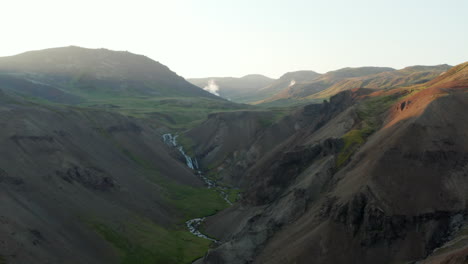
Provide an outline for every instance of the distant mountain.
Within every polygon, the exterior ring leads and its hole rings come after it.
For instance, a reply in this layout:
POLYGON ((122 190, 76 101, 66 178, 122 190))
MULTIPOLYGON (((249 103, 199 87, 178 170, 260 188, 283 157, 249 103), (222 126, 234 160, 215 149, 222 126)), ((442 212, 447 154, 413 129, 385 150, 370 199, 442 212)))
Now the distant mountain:
POLYGON ((441 74, 436 78, 427 83, 427 87, 438 88, 464 88, 468 87, 468 62, 466 62, 453 67, 445 72, 441 74))
POLYGON ((243 103, 248 102, 251 100, 252 95, 259 91, 262 88, 274 82, 274 79, 258 74, 251 74, 240 78, 228 77, 219 77, 197 78, 188 79, 188 81, 197 86, 217 93, 222 97, 235 102, 239 102, 243 103))
POLYGON ((360 88, 382 89, 389 88, 393 88, 403 86, 407 86, 415 84, 427 82, 433 79, 451 68, 451 66, 446 64, 433 66, 415 66, 407 67, 403 69, 394 71, 389 71, 366 76, 346 79, 341 81, 326 89, 318 93, 312 95, 311 98, 326 98, 345 90, 360 88))
MULTIPOLYGON (((173 97, 177 96, 186 97, 203 97, 217 99, 215 96, 191 84, 162 64, 145 56, 123 51, 113 51, 105 49, 88 49, 74 46, 27 52, 13 56, 0 58, 0 74, 13 76, 44 85, 51 86, 63 91, 86 98, 93 98, 97 96, 144 96, 173 97)), ((6 85, 0 81, 0 87, 6 85)), ((27 91, 21 91, 29 95, 27 91)))
POLYGON ((296 84, 309 82, 315 80, 322 75, 318 73, 313 71, 297 71, 291 72, 286 73, 273 83, 263 88, 258 91, 255 97, 256 101, 262 100, 274 95, 281 91, 282 91, 296 84))
POLYGON ((292 82, 287 86, 282 89, 277 89, 277 93, 266 99, 257 102, 257 104, 263 103, 263 104, 267 103, 271 104, 284 102, 284 101, 288 102, 292 100, 299 100, 316 93, 326 89, 332 85, 344 79, 348 78, 364 76, 383 72, 394 71, 394 68, 382 67, 360 67, 358 68, 345 68, 334 71, 331 71, 310 80, 305 80, 292 82))

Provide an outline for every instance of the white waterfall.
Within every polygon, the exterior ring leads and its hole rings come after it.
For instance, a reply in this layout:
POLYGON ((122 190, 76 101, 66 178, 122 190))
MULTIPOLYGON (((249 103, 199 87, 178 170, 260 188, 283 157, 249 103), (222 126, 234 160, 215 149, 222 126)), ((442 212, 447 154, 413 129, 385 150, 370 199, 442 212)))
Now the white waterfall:
POLYGON ((191 157, 187 155, 184 151, 182 146, 179 146, 178 149, 181 154, 185 157, 187 166, 192 169, 195 169, 194 164, 191 157))
MULTIPOLYGON (((162 135, 163 142, 172 147, 176 147, 185 159, 186 164, 189 168, 196 171, 198 176, 205 182, 208 189, 215 188, 223 199, 230 205, 233 203, 228 199, 228 193, 226 192, 227 188, 225 187, 218 186, 215 181, 212 180, 203 175, 199 169, 199 164, 196 158, 192 158, 184 152, 183 146, 178 146, 176 140, 178 135, 173 136, 173 135, 168 133, 162 135)), ((190 232, 194 235, 214 242, 218 242, 217 240, 210 238, 199 231, 199 227, 205 219, 204 217, 202 218, 197 218, 186 221, 186 225, 190 232)))
POLYGON ((177 139, 178 135, 173 136, 169 133, 162 135, 163 141, 164 142, 169 145, 171 145, 175 147, 177 146, 176 137, 177 139))

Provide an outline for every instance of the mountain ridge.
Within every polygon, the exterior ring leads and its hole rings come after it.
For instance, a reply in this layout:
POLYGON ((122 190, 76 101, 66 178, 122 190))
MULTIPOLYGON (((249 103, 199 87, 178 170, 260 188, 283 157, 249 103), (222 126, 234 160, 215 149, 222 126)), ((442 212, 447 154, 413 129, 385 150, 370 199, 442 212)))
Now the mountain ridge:
POLYGON ((128 90, 135 90, 142 94, 159 95, 198 96, 216 99, 216 97, 189 83, 172 71, 166 66, 143 55, 134 54, 127 51, 114 51, 106 49, 90 49, 73 46, 69 46, 21 53, 17 55, 0 58, 0 72, 8 74, 22 75, 29 79, 44 82, 64 90, 73 91, 70 85, 77 86, 79 90, 89 90, 96 82, 103 86, 113 86, 111 87, 96 87, 93 89, 111 92, 124 93, 128 90))

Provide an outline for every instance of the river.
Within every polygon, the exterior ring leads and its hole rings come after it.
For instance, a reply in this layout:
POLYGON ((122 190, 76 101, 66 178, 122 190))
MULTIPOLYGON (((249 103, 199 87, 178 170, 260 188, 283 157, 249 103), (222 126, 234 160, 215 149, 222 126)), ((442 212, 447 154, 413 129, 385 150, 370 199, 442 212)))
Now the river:
MULTIPOLYGON (((182 146, 177 145, 177 139, 178 135, 173 135, 169 133, 162 135, 162 139, 166 144, 175 148, 184 156, 187 166, 191 169, 195 171, 198 176, 205 182, 205 184, 209 189, 214 188, 226 202, 230 205, 232 205, 232 203, 228 198, 227 188, 222 186, 217 185, 215 181, 211 180, 205 176, 203 174, 200 170, 198 162, 195 157, 193 158, 186 154, 182 146)), ((200 232, 199 228, 205 219, 205 217, 199 217, 201 218, 196 218, 186 221, 186 225, 189 231, 194 235, 198 237, 206 239, 214 242, 218 242, 218 241, 207 236, 200 232)))

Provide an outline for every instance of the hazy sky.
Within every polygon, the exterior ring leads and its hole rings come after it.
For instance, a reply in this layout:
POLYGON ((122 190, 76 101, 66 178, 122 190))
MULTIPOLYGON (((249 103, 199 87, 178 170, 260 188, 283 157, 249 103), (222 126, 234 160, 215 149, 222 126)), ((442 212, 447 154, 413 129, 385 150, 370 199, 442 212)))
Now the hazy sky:
POLYGON ((1 4, 1 23, 0 56, 12 55, 30 50, 73 45, 91 48, 105 48, 128 51, 146 55, 166 65, 183 77, 240 76, 252 73, 258 73, 277 78, 286 71, 303 70, 313 70, 323 72, 349 66, 389 66, 399 68, 410 65, 420 64, 429 65, 445 63, 454 65, 468 60, 468 0, 309 0, 169 0, 134 0, 128 1, 108 0, 4 0, 1 4))

